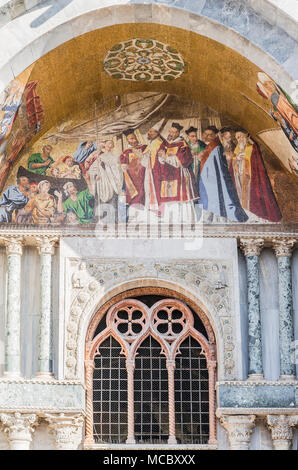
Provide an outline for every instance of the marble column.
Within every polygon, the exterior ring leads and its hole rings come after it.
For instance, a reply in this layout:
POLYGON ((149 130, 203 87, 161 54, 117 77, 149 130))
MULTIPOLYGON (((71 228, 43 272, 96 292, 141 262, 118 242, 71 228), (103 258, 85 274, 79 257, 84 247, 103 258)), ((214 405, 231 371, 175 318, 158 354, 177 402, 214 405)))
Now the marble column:
POLYGON ((135 444, 136 442, 134 432, 134 380, 135 360, 133 359, 126 359, 127 379, 127 384, 128 392, 127 397, 128 405, 127 409, 128 423, 128 433, 126 441, 127 444, 135 444))
POLYGON ((20 319, 21 297, 21 259, 23 246, 22 245, 22 237, 12 237, 4 239, 8 259, 7 268, 7 303, 6 322, 5 345, 5 368, 4 375, 10 377, 21 377, 21 323, 20 319))
POLYGON ((294 416, 284 415, 267 415, 267 424, 271 432, 274 450, 290 450, 292 442, 293 436, 293 427, 298 424, 298 415, 294 416))
POLYGON ((56 237, 41 237, 37 239, 38 243, 38 251, 40 255, 40 311, 39 334, 39 344, 38 367, 37 376, 42 376, 45 378, 49 378, 53 377, 52 368, 52 298, 52 257, 55 251, 54 246, 57 240, 56 237))
POLYGON ((175 434, 176 429, 175 428, 175 376, 174 378, 175 372, 175 360, 167 360, 166 365, 168 372, 168 388, 169 410, 169 433, 168 444, 177 444, 177 440, 175 434))
POLYGON ((259 272, 259 257, 265 240, 252 238, 250 239, 240 239, 240 245, 246 258, 247 274, 248 302, 248 353, 249 357, 248 372, 248 379, 253 380, 259 380, 263 378, 262 347, 261 317, 260 312, 260 295, 259 272))
POLYGON ((278 266, 278 283, 279 305, 279 324, 280 358, 280 380, 287 380, 295 378, 296 372, 295 362, 293 359, 292 351, 294 338, 294 325, 293 318, 292 295, 291 259, 292 251, 295 244, 295 240, 273 240, 273 249, 277 258, 278 266))
POLYGON ((227 431, 230 444, 230 450, 249 450, 251 436, 253 429, 255 425, 255 415, 224 415, 220 418, 220 422, 227 431))
POLYGON ((30 446, 32 441, 32 435, 34 431, 34 426, 36 426, 38 418, 36 414, 24 414, 16 412, 17 413, 2 413, 0 416, 0 420, 2 423, 4 428, 4 432, 7 433, 10 449, 11 450, 30 450, 30 446))
POLYGON ((50 430, 53 435, 54 433, 55 441, 55 446, 57 450, 77 450, 79 446, 82 441, 82 430, 84 422, 83 416, 79 414, 75 414, 67 415, 63 413, 55 414, 50 414, 48 413, 44 416, 49 423, 50 430))

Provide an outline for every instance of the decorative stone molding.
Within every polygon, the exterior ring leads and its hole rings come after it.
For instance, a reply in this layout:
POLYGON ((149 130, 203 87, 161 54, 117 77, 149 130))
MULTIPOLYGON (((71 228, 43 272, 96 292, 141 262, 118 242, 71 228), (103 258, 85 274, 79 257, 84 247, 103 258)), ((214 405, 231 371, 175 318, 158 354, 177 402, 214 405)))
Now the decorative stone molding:
POLYGON ((55 437, 55 441, 56 449, 61 450, 77 450, 78 447, 82 440, 82 430, 84 419, 82 415, 67 415, 63 413, 57 414, 46 414, 45 417, 49 424, 51 431, 55 437))
POLYGON ((260 256, 260 254, 264 245, 264 239, 260 238, 241 238, 240 241, 240 246, 245 256, 260 256))
MULTIPOLYGON (((58 240, 62 237, 73 238, 75 237, 97 239, 111 239, 111 232, 97 225, 88 230, 85 226, 78 230, 75 225, 74 227, 67 226, 59 228, 39 227, 35 227, 23 225, 20 230, 20 226, 11 224, 7 230, 7 224, 0 224, 0 244, 5 244, 1 238, 18 237, 24 238, 24 244, 31 246, 36 246, 35 240, 37 236, 43 237, 47 236, 51 237, 56 236, 58 240)), ((269 245, 273 239, 284 240, 295 239, 298 244, 298 223, 294 226, 292 231, 281 231, 279 224, 268 225, 248 224, 219 224, 215 226, 211 225, 204 225, 204 238, 230 238, 243 239, 247 240, 249 238, 255 239, 260 238, 264 239, 266 245, 269 245)), ((113 238, 118 239, 133 239, 137 238, 148 239, 152 238, 152 232, 149 225, 141 224, 136 228, 130 229, 129 225, 123 224, 119 224, 113 234, 113 238)), ((171 226, 171 231, 167 233, 166 237, 158 233, 154 233, 154 238, 181 239, 194 239, 202 236, 202 223, 189 226, 185 225, 181 233, 181 225, 177 226, 175 225, 171 226)))
POLYGON ((273 239, 272 242, 272 246, 274 251, 277 258, 285 256, 286 257, 291 257, 292 253, 294 247, 297 242, 297 240, 293 239, 288 239, 284 240, 280 239, 273 239))
POLYGON ((224 354, 223 367, 226 377, 235 378, 235 361, 234 352, 235 344, 233 334, 233 308, 231 287, 232 283, 232 263, 227 260, 210 260, 206 259, 194 261, 186 260, 166 260, 155 262, 155 260, 141 259, 133 263, 131 259, 107 259, 103 262, 99 260, 77 259, 71 258, 70 263, 70 269, 65 268, 68 276, 67 285, 72 285, 70 314, 67 322, 66 353, 66 379, 76 379, 78 375, 77 365, 78 347, 81 341, 85 341, 85 337, 81 336, 81 323, 89 311, 90 318, 95 311, 99 301, 108 290, 121 283, 132 280, 155 279, 170 281, 181 286, 195 290, 196 294, 202 301, 212 316, 212 320, 219 335, 223 340, 224 354), (86 271, 83 277, 79 276, 80 271, 86 271), (78 267, 84 263, 84 270, 78 267))
POLYGON ((294 416, 282 415, 267 415, 267 424, 271 432, 272 436, 273 445, 275 450, 289 450, 290 448, 293 436, 293 427, 298 424, 298 415, 294 416))
POLYGON ((10 447, 10 450, 29 450, 32 439, 32 435, 34 431, 34 426, 38 425, 38 418, 36 414, 24 414, 17 412, 13 413, 4 413, 0 414, 0 420, 2 423, 4 428, 4 432, 7 433, 10 447))
POLYGON ((55 251, 55 246, 57 243, 59 239, 57 236, 46 236, 42 237, 36 237, 38 251, 40 255, 45 254, 47 254, 54 255, 55 251))
POLYGON ((220 419, 221 423, 226 430, 228 434, 230 445, 231 450, 249 450, 250 440, 253 429, 255 425, 255 415, 239 415, 233 416, 223 415, 220 419))

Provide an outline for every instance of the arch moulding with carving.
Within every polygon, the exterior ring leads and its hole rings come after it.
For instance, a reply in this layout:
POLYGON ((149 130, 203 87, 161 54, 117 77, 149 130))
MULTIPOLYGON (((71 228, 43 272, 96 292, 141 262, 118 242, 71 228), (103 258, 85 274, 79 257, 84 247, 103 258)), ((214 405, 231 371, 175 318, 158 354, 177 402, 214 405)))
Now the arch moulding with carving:
MULTIPOLYGON (((97 325, 100 320, 107 312, 110 307, 120 300, 139 295, 162 295, 175 298, 184 301, 199 316, 207 332, 208 338, 211 344, 216 343, 216 352, 218 363, 218 379, 223 380, 229 377, 235 378, 239 374, 235 369, 235 361, 233 359, 233 353, 234 345, 232 340, 227 352, 225 347, 223 322, 220 319, 214 307, 201 299, 198 293, 175 282, 175 283, 158 279, 135 279, 112 287, 106 292, 101 291, 96 295, 91 296, 93 300, 88 302, 78 320, 77 334, 71 338, 70 327, 73 317, 71 313, 67 328, 69 336, 66 342, 66 367, 65 374, 67 378, 76 378, 84 380, 85 343, 91 340, 97 325), (76 350, 71 350, 67 348, 76 341, 77 346, 76 350)), ((232 317, 230 320, 231 329, 234 322, 232 317)), ((76 307, 72 307, 71 312, 73 312, 76 307)), ((230 332, 231 339, 234 336, 230 332)))
POLYGON ((289 92, 293 92, 291 88, 295 74, 295 48, 296 42, 294 38, 288 35, 287 30, 275 25, 273 30, 267 19, 258 12, 258 17, 251 8, 246 7, 245 19, 242 14, 235 17, 233 28, 229 27, 229 18, 224 15, 222 2, 215 2, 209 7, 206 1, 193 2, 190 10, 185 6, 179 8, 179 4, 170 5, 161 0, 150 4, 126 4, 127 0, 106 0, 101 7, 98 2, 93 2, 73 0, 70 4, 52 16, 44 11, 44 22, 40 21, 40 11, 32 9, 2 27, 0 31, 0 39, 3 44, 7 44, 7 48, 0 58, 0 92, 6 87, 8 83, 45 54, 68 41, 88 32, 118 24, 148 23, 179 27, 212 39, 232 49, 252 61, 289 92), (287 57, 277 55, 279 38, 282 31, 293 52, 287 57), (243 23, 248 20, 247 31, 243 31, 243 23), (273 53, 267 45, 274 43, 273 53), (260 44, 253 42, 250 37, 255 37, 260 44), (203 5, 208 9, 206 14, 203 5), (271 41, 265 39, 269 36, 271 41))

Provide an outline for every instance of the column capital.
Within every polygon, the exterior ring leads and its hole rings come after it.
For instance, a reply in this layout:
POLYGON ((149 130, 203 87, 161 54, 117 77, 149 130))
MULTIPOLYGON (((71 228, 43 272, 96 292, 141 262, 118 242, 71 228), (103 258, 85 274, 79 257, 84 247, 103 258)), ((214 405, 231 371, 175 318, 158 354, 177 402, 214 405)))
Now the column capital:
POLYGON ((59 239, 57 236, 44 236, 42 237, 36 237, 37 245, 37 247, 39 254, 47 254, 54 255, 55 251, 55 245, 59 239))
POLYGON ((17 412, 12 413, 0 413, 0 420, 2 423, 4 428, 4 432, 8 434, 8 438, 11 450, 29 450, 32 439, 32 435, 34 431, 34 426, 38 425, 38 416, 35 414, 25 414, 17 412))
POLYGON ((250 439, 255 423, 256 415, 223 415, 219 418, 222 425, 227 431, 230 443, 231 450, 248 450, 249 448, 250 439))
POLYGON ((76 450, 82 440, 82 429, 84 421, 82 414, 78 414, 66 415, 63 413, 54 414, 46 413, 45 416, 46 420, 48 421, 51 432, 55 435, 56 447, 59 450, 76 450))
POLYGON ((260 238, 241 238, 240 241, 240 247, 246 257, 249 256, 260 256, 261 251, 264 245, 264 239, 260 238))
POLYGON ((293 436, 293 427, 298 424, 298 415, 291 416, 287 415, 267 415, 267 424, 270 430, 272 435, 272 439, 275 450, 289 450, 293 436))
POLYGON ((291 257, 293 249, 297 240, 293 239, 285 239, 287 240, 279 239, 273 239, 272 242, 272 246, 275 253, 276 257, 280 257, 284 256, 287 257, 291 257))
POLYGON ((20 237, 8 236, 6 237, 0 236, 0 242, 2 241, 6 247, 6 251, 7 255, 14 254, 22 255, 24 241, 23 237, 19 236, 20 237))

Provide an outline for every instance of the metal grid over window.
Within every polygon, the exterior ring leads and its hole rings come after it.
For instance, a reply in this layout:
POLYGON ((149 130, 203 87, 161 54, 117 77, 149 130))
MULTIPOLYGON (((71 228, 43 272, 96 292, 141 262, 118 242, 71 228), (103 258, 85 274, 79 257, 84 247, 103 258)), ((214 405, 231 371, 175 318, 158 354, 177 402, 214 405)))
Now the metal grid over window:
POLYGON ((119 443, 125 442, 127 435, 127 376, 124 356, 120 355, 121 351, 121 347, 117 341, 110 336, 101 344, 98 350, 99 354, 95 356, 94 360, 93 387, 93 425, 95 442, 119 443))
POLYGON ((202 349, 199 343, 193 337, 187 337, 180 346, 180 353, 176 357, 175 382, 175 407, 176 439, 180 443, 204 444, 208 442, 209 436, 209 403, 208 380, 208 372, 206 359, 202 354, 202 349))
POLYGON ((168 397, 168 374, 166 366, 166 358, 161 355, 161 347, 155 339, 150 336, 143 341, 138 349, 135 363, 134 386, 135 410, 135 438, 138 443, 164 443, 168 440, 169 432, 168 397))

